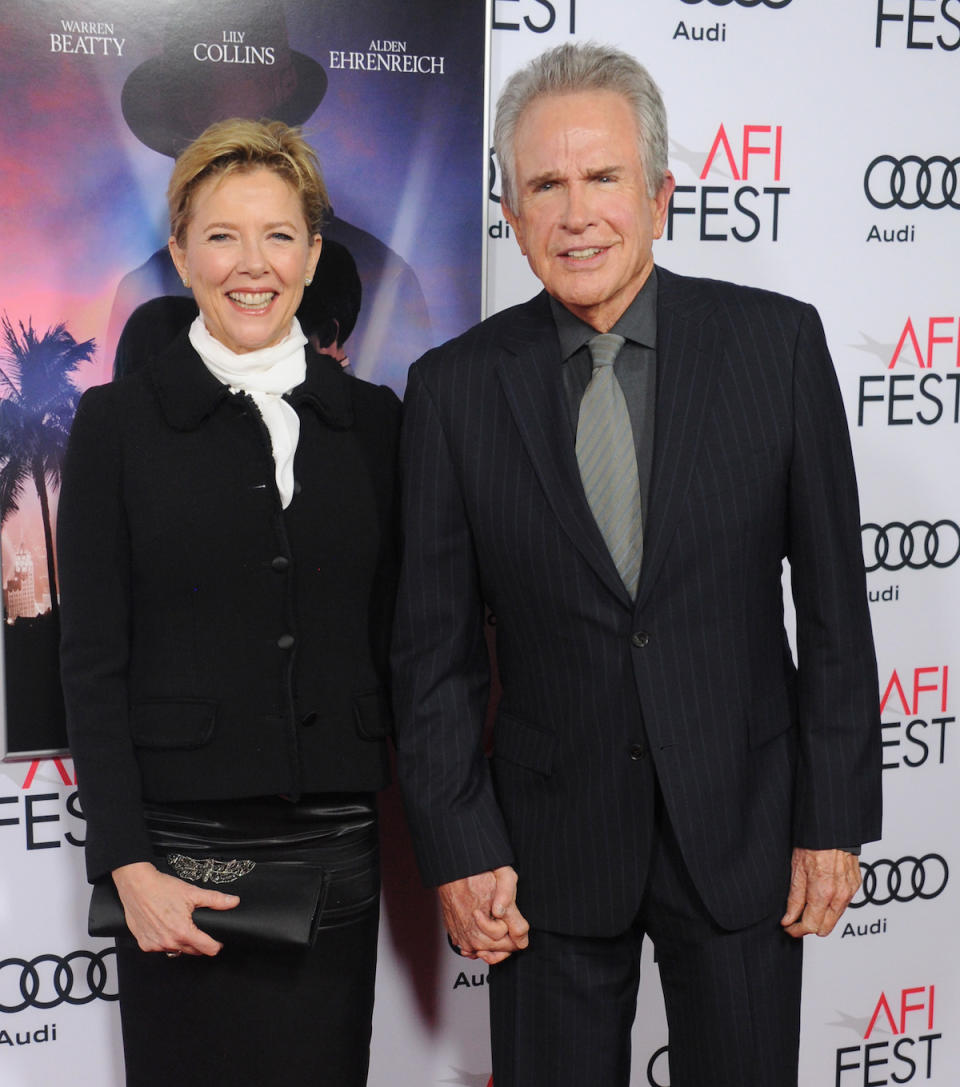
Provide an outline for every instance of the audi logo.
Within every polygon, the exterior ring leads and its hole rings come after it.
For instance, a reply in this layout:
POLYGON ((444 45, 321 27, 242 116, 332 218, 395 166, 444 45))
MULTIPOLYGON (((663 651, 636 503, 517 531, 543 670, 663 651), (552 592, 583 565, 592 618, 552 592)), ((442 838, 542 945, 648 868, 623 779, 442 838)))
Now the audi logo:
MULTIPOLYGON (((760 6, 762 5, 770 8, 777 9, 786 7, 792 0, 708 0, 709 3, 715 6, 727 6, 732 3, 736 3, 739 6, 749 8, 760 6)), ((694 5, 703 1, 701 0, 682 0, 682 2, 690 5, 694 5)))
POLYGON ((925 160, 915 155, 908 155, 901 159, 886 154, 876 157, 868 166, 864 178, 864 190, 868 200, 875 208, 888 209, 896 206, 910 211, 922 206, 935 210, 948 207, 960 210, 960 200, 955 199, 958 195, 960 156, 951 159, 938 155, 925 160))
POLYGON ((918 570, 931 566, 940 569, 950 566, 960 558, 960 526, 950 520, 939 520, 933 523, 919 520, 911 523, 892 522, 884 526, 873 523, 863 524, 861 528, 865 567, 868 573, 880 569, 896 571, 906 568, 918 570))
POLYGON ((937 897, 946 887, 949 875, 948 864, 940 854, 929 853, 919 858, 906 856, 894 861, 883 859, 868 864, 861 861, 862 885, 859 892, 849 904, 853 910, 867 905, 884 906, 894 901, 904 903, 918 899, 927 900, 937 897))
POLYGON ((29 961, 19 958, 6 958, 0 962, 0 1012, 15 1013, 29 1008, 49 1009, 64 1003, 72 1005, 84 1005, 98 998, 107 1001, 118 1001, 115 976, 110 977, 106 962, 106 956, 116 955, 116 947, 107 947, 101 951, 79 950, 62 957, 50 954, 40 955, 29 961))

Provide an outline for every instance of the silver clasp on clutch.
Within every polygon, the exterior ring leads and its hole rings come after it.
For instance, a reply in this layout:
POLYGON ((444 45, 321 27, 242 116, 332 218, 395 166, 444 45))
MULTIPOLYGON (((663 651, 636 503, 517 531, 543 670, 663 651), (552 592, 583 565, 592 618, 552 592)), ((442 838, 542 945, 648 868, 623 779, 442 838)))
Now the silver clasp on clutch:
POLYGON ((240 879, 254 869, 256 862, 244 859, 222 860, 211 858, 198 859, 175 853, 167 854, 167 860, 172 870, 181 878, 188 881, 221 884, 233 882, 240 879))

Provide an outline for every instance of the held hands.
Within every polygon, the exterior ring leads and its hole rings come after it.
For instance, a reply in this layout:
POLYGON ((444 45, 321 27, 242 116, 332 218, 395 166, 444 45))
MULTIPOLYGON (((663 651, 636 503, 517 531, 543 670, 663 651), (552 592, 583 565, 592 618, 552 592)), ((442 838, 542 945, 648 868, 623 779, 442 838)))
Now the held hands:
POLYGON ((123 906, 127 925, 142 951, 215 956, 223 946, 197 927, 192 920, 192 911, 198 907, 226 910, 236 907, 240 901, 238 896, 204 889, 161 872, 148 862, 138 862, 116 868, 112 875, 123 906))
POLYGON ((813 933, 823 937, 830 933, 861 884, 859 857, 839 849, 815 850, 797 848, 793 851, 791 880, 785 915, 780 922, 789 936, 798 937, 813 933))
POLYGON ((443 884, 438 888, 444 922, 451 940, 464 957, 484 960, 489 966, 504 961, 512 952, 524 949, 528 943, 529 925, 516 906, 517 875, 512 867, 507 866, 443 884))

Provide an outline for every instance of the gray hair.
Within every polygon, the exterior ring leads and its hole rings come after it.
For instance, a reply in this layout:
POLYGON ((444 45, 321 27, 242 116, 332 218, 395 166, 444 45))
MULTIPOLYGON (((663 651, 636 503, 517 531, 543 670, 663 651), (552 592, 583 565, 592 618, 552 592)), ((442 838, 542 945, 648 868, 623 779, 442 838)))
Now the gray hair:
POLYGON ((509 78, 499 97, 494 132, 494 148, 501 170, 501 200, 512 212, 517 210, 515 155, 514 141, 517 127, 525 110, 539 97, 593 91, 607 91, 622 95, 633 110, 638 133, 639 153, 649 197, 654 198, 661 187, 668 169, 666 111, 659 89, 645 68, 630 55, 611 46, 588 42, 562 44, 541 54, 509 78))

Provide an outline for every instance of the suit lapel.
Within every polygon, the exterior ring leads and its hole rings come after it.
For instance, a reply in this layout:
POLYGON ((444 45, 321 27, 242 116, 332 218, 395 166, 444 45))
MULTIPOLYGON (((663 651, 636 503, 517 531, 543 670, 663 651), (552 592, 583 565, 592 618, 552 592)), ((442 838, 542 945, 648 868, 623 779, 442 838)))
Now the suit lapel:
POLYGON ((715 324, 707 320, 714 306, 698 281, 676 276, 658 267, 657 370, 654 452, 648 514, 644 523, 644 554, 636 606, 643 607, 658 577, 686 497, 691 474, 697 461, 701 431, 720 365, 720 336, 715 324))
POLYGON ((559 343, 546 294, 542 293, 524 307, 501 339, 502 350, 497 366, 498 377, 520 434, 547 499, 565 533, 610 590, 629 606, 630 600, 586 502, 578 468, 562 380, 559 343))

